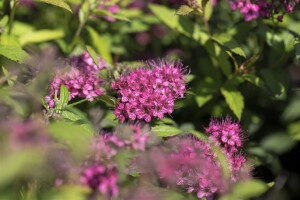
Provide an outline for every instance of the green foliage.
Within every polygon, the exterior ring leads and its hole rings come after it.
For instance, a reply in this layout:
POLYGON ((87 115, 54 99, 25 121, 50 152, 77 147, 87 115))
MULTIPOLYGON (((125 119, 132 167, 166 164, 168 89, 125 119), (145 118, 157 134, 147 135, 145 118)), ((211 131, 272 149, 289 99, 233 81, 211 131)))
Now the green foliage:
POLYGON ((72 11, 69 5, 63 0, 36 0, 34 1, 42 2, 53 5, 59 7, 60 7, 72 13, 72 11))
POLYGON ((165 137, 174 136, 180 134, 182 131, 179 129, 173 126, 165 125, 158 125, 151 128, 151 129, 157 136, 161 137, 165 137))
MULTIPOLYGON (((90 0, 36 0, 29 6, 14 0, 5 0, 0 2, 0 164, 0 199, 46 200, 67 199, 73 200, 98 199, 88 188, 77 185, 78 177, 73 177, 69 174, 63 174, 76 184, 53 188, 55 167, 49 166, 48 153, 43 147, 31 144, 20 150, 18 146, 11 146, 10 135, 2 134, 2 126, 11 121, 24 122, 39 119, 47 123, 48 135, 51 139, 51 149, 57 157, 62 152, 67 155, 63 161, 71 165, 82 165, 90 155, 91 138, 100 134, 114 131, 120 124, 113 112, 120 100, 110 86, 111 82, 130 70, 141 66, 142 61, 150 58, 167 57, 171 60, 179 58, 190 71, 184 77, 187 83, 187 91, 184 97, 175 103, 174 112, 160 120, 153 118, 149 124, 156 139, 150 138, 155 147, 165 143, 169 138, 191 134, 211 146, 224 175, 229 180, 231 175, 230 166, 220 147, 213 145, 204 131, 211 117, 224 117, 229 116, 239 121, 243 128, 245 137, 242 153, 247 155, 248 165, 264 174, 258 174, 260 179, 251 179, 231 185, 231 192, 214 197, 217 199, 228 200, 267 198, 292 199, 297 195, 297 181, 300 176, 293 171, 299 150, 300 132, 300 95, 299 91, 300 29, 300 12, 286 13, 282 23, 266 19, 258 19, 245 22, 239 13, 232 11, 227 1, 219 1, 213 6, 211 0, 196 0, 197 6, 175 5, 168 1, 153 3, 142 1, 143 7, 132 7, 133 0, 114 0, 110 1, 90 0), (87 51, 95 64, 99 65, 99 57, 108 63, 98 75, 105 81, 102 86, 106 92, 92 101, 77 97, 71 99, 67 87, 62 85, 55 96, 55 108, 49 108, 44 101, 50 82, 57 73, 57 69, 68 70, 71 56, 87 51), (111 12, 108 7, 118 4, 119 10, 111 12), (271 180, 268 184, 261 180, 271 180)), ((164 187, 165 183, 150 179, 139 180, 140 172, 130 167, 137 153, 127 147, 114 158, 120 172, 127 171, 119 176, 120 194, 128 194, 127 188, 144 187, 160 199, 171 200, 182 199, 197 200, 195 193, 187 194, 180 190, 164 187)))
POLYGON ((243 110, 244 108, 244 98, 242 94, 241 93, 232 82, 228 82, 225 86, 221 88, 221 92, 230 108, 237 117, 239 119, 241 119, 243 110))
POLYGON ((12 46, 0 45, 0 55, 1 55, 11 60, 15 61, 19 63, 24 63, 29 57, 29 55, 21 48, 16 46, 12 46))
POLYGON ((246 199, 260 196, 268 190, 268 186, 263 182, 259 180, 250 180, 238 184, 234 187, 232 193, 223 197, 222 200, 227 200, 232 199, 230 200, 246 199))

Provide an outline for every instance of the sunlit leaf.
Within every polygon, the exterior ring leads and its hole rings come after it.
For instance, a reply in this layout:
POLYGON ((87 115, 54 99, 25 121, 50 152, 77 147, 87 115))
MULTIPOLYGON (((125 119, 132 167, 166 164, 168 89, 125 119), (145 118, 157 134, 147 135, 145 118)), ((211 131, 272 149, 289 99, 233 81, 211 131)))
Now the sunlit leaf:
POLYGON ((72 13, 72 11, 69 5, 63 0, 36 0, 34 1, 42 2, 53 5, 59 7, 60 7, 72 13))
POLYGON ((157 136, 161 137, 165 137, 174 136, 180 134, 182 131, 179 129, 173 126, 163 125, 158 125, 153 127, 152 126, 151 131, 153 131, 157 136))

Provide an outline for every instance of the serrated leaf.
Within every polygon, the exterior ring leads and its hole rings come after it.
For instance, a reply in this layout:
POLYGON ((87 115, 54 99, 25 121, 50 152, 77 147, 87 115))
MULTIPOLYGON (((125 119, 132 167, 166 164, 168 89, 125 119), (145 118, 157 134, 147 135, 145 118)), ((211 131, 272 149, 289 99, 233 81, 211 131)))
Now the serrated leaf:
POLYGON ((64 9, 72 13, 72 11, 69 5, 63 0, 34 0, 36 1, 45 3, 53 5, 64 9))
POLYGON ((86 49, 96 65, 98 66, 99 62, 97 54, 93 48, 91 46, 87 45, 86 44, 86 49))
POLYGON ((166 137, 173 136, 177 135, 181 133, 181 130, 173 126, 163 125, 158 125, 153 127, 152 126, 151 131, 153 131, 157 136, 162 137, 166 137))
POLYGON ((0 55, 1 55, 13 61, 20 63, 24 63, 25 60, 29 58, 29 56, 22 48, 15 46, 10 46, 0 45, 0 55))
POLYGON ((222 94, 225 98, 226 103, 228 104, 230 108, 237 117, 239 119, 241 119, 242 114, 244 107, 244 98, 241 93, 241 92, 237 90, 237 89, 234 85, 230 84, 228 84, 221 88, 221 92, 222 94))
POLYGON ((193 11, 194 9, 186 5, 181 5, 183 6, 180 6, 176 13, 178 15, 187 15, 193 11))
POLYGON ((70 93, 65 85, 61 85, 60 89, 60 93, 59 100, 57 104, 56 109, 58 109, 60 111, 65 107, 67 106, 69 99, 70 93))
POLYGON ((64 37, 65 35, 63 30, 39 30, 37 31, 28 33, 28 34, 21 35, 20 40, 21 45, 24 46, 25 44, 32 43, 37 43, 42 42, 59 39, 64 37))

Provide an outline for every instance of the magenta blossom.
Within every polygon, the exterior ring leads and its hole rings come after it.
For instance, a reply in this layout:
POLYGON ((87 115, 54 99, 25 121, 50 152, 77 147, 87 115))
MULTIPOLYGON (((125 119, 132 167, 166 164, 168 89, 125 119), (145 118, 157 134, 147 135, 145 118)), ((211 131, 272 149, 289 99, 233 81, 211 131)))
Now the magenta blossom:
POLYGON ((118 177, 118 173, 116 168, 112 166, 105 166, 101 164, 96 165, 90 166, 84 169, 80 178, 80 182, 84 185, 88 186, 89 187, 94 191, 99 191, 100 193, 110 197, 117 196, 118 194, 118 189, 117 185, 118 177))
POLYGON ((232 177, 232 179, 236 181, 237 179, 237 175, 241 170, 243 166, 246 161, 246 159, 243 155, 238 153, 239 149, 242 145, 242 136, 241 134, 242 130, 239 123, 233 122, 230 118, 226 118, 225 120, 220 121, 220 122, 214 119, 210 122, 209 126, 206 128, 206 132, 207 132, 212 135, 210 135, 209 139, 213 141, 222 148, 223 151, 226 155, 230 165, 231 165, 232 177))
POLYGON ((112 83, 111 87, 117 91, 119 95, 119 104, 113 112, 122 123, 126 120, 134 120, 138 119, 148 122, 154 117, 161 119, 167 114, 172 114, 174 105, 176 99, 184 97, 184 93, 186 89, 186 84, 184 78, 185 71, 180 62, 156 61, 158 62, 149 62, 146 67, 135 69, 126 74, 121 75, 117 81, 112 83))
POLYGON ((185 190, 188 193, 193 193, 199 197, 197 198, 209 198, 216 194, 225 190, 224 180, 221 169, 209 144, 207 144, 191 136, 190 137, 173 138, 167 142, 168 149, 162 149, 156 148, 151 150, 149 155, 143 155, 140 162, 142 170, 146 170, 159 175, 160 180, 166 183, 170 187, 178 187, 185 190))
POLYGON ((238 10, 244 15, 245 21, 249 21, 258 18, 274 18, 274 16, 277 16, 277 19, 280 23, 283 19, 283 15, 286 13, 294 12, 293 11, 300 1, 298 0, 277 0, 273 1, 259 0, 230 0, 230 3, 232 10, 238 10))
POLYGON ((70 92, 69 101, 76 97, 85 98, 89 101, 93 101, 97 97, 103 94, 104 90, 101 86, 104 82, 103 79, 99 78, 98 74, 102 68, 104 68, 106 64, 102 59, 98 58, 98 65, 95 64, 93 60, 86 51, 83 55, 77 56, 71 58, 71 66, 69 71, 65 72, 60 72, 62 71, 57 72, 50 86, 49 91, 49 95, 45 97, 45 99, 50 108, 55 107, 55 94, 59 98, 60 89, 61 85, 65 85, 70 92))

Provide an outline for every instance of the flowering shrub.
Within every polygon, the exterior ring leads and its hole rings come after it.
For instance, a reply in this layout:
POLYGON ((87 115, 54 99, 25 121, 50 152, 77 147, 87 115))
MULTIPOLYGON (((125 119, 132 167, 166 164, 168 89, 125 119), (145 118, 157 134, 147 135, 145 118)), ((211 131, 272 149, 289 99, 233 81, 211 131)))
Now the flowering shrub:
POLYGON ((0 199, 47 200, 63 199, 80 200, 175 200, 218 199, 222 200, 253 199, 299 199, 299 167, 296 161, 299 150, 300 118, 299 103, 300 13, 298 0, 226 0, 222 1, 212 0, 123 0, 5 0, 0 2, 0 178, 0 199))

